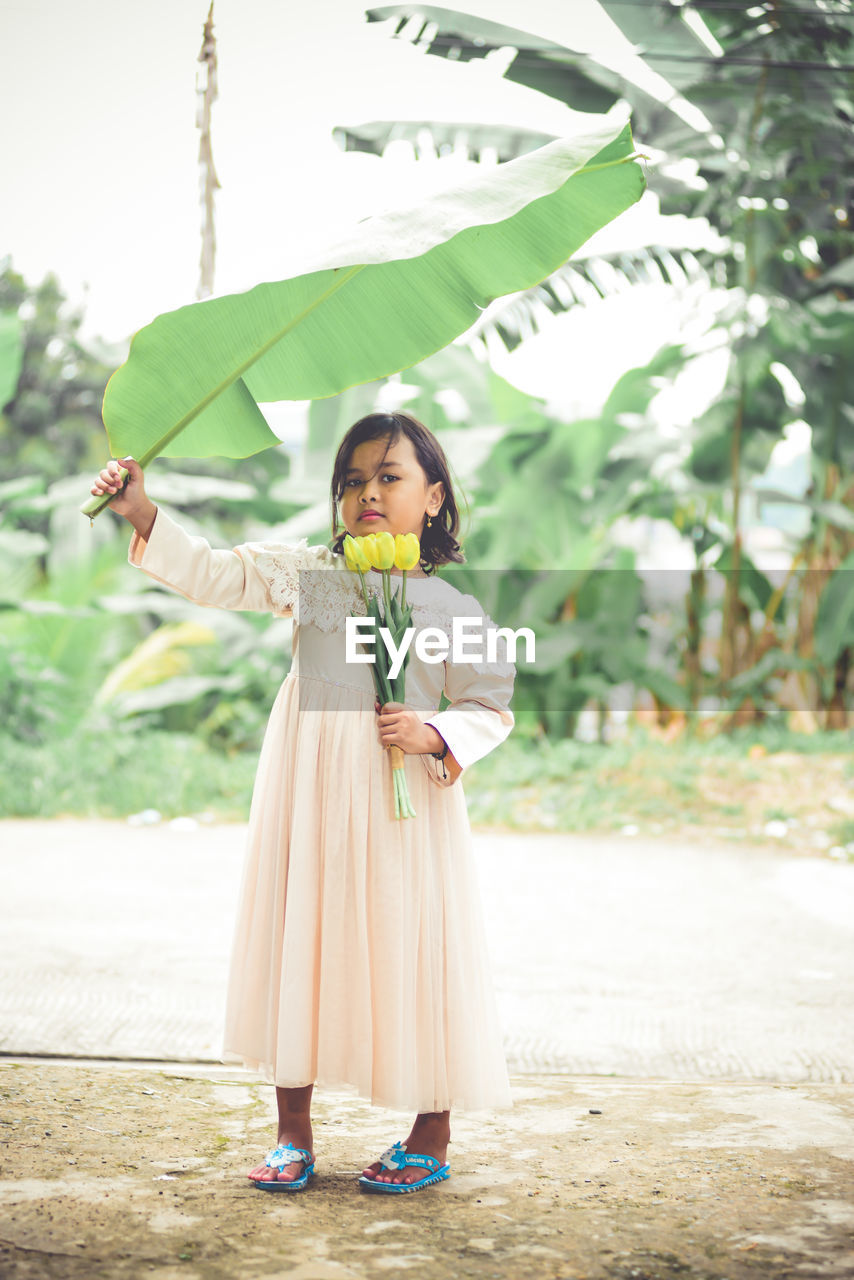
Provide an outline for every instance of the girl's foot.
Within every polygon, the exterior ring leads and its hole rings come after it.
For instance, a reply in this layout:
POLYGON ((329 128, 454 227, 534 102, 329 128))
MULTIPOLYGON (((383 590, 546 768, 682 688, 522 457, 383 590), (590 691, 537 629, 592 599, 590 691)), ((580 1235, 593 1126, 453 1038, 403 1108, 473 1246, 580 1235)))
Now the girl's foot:
MULTIPOLYGON (((289 1143, 313 1154, 313 1139, 310 1108, 314 1084, 292 1088, 276 1087, 276 1096, 278 1115, 278 1131, 277 1146, 289 1143)), ((305 1161, 297 1160, 286 1165, 280 1170, 274 1170, 263 1163, 249 1171, 248 1178, 254 1181, 294 1181, 300 1178, 305 1168, 305 1161)))
MULTIPOLYGON (((247 1175, 250 1180, 257 1181, 294 1181, 302 1176, 305 1169, 305 1162, 299 1159, 278 1169, 271 1168, 264 1161, 251 1170, 247 1175)), ((304 1142, 304 1135, 298 1135, 291 1132, 280 1133, 276 1145, 283 1145, 290 1142, 293 1146, 309 1151, 313 1155, 311 1133, 304 1142)))
MULTIPOLYGON (((405 1142, 407 1153, 427 1155, 438 1159, 443 1165, 447 1163, 447 1148, 450 1141, 450 1112, 424 1113, 418 1115, 405 1142)), ((379 1182, 394 1183, 413 1183, 424 1177, 430 1171, 424 1166, 410 1165, 401 1170, 386 1169, 378 1160, 363 1170, 362 1176, 379 1182)))

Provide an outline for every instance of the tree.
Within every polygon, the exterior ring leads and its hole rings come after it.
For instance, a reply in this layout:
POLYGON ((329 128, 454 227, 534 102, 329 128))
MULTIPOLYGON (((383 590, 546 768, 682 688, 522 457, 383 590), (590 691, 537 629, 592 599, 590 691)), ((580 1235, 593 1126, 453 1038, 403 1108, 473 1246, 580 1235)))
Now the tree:
POLYGON ((0 457, 5 478, 10 479, 32 472, 42 475, 48 484, 82 465, 100 463, 99 436, 101 402, 108 377, 116 363, 110 350, 98 350, 98 343, 82 343, 79 334, 83 314, 70 309, 56 277, 49 273, 38 286, 30 286, 8 262, 0 274, 0 312, 18 316, 21 347, 21 361, 16 384, 0 419, 0 457))
MULTIPOLYGON (((714 566, 726 575, 726 610, 718 666, 741 719, 758 715, 749 676, 755 672, 755 694, 772 671, 775 648, 783 671, 788 661, 774 628, 781 620, 781 598, 766 579, 758 597, 763 620, 756 631, 756 584, 763 576, 743 557, 743 489, 764 469, 784 426, 801 413, 812 430, 812 487, 801 501, 814 513, 811 531, 793 558, 804 570, 797 654, 811 656, 818 597, 853 549, 854 369, 849 353, 854 347, 853 170, 838 160, 849 151, 854 112, 851 83, 854 19, 849 6, 832 8, 818 0, 772 0, 747 7, 702 0, 687 5, 601 3, 653 72, 666 75, 675 95, 657 100, 629 60, 619 66, 542 34, 495 24, 473 0, 474 13, 404 3, 368 10, 369 20, 390 22, 396 35, 416 41, 426 53, 464 61, 511 49, 504 75, 579 109, 601 111, 622 95, 631 101, 636 138, 659 157, 652 181, 663 211, 706 217, 729 246, 718 258, 697 254, 712 280, 731 289, 736 302, 726 319, 731 355, 726 388, 692 430, 686 485, 651 486, 647 509, 669 517, 691 538, 699 554, 692 627, 706 569, 714 566), (788 403, 777 374, 788 369, 803 390, 804 407, 788 403), (721 540, 720 514, 728 518, 729 537, 721 540)), ((485 320, 506 340, 537 326, 539 314, 578 304, 566 272, 511 303, 516 315, 495 309, 485 320)), ((825 704, 828 728, 845 725, 852 639, 839 636, 837 652, 818 646, 831 670, 809 696, 813 705, 825 704)), ((368 131, 350 127, 347 144, 379 149, 399 126, 391 122, 385 135, 377 122, 368 131)), ((595 262, 570 265, 567 271, 591 276, 600 292, 606 275, 595 262)), ((477 151, 477 129, 466 123, 466 143, 477 151)), ((615 272, 626 268, 615 254, 615 272)))

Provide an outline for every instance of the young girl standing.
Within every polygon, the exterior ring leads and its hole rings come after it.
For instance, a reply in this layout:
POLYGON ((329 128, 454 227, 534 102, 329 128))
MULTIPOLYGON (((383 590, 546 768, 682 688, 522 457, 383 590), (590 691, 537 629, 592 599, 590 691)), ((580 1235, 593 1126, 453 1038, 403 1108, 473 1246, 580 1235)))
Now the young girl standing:
MULTIPOLYGON (((406 575, 415 628, 436 627, 450 640, 454 616, 490 621, 476 601, 435 576, 437 566, 463 559, 457 540, 459 517, 445 455, 433 434, 409 414, 369 414, 350 429, 337 451, 331 486, 333 537, 330 545, 246 543, 231 550, 212 550, 204 538, 192 537, 146 497, 141 468, 124 458, 130 479, 121 491, 116 461, 106 465, 90 491, 117 494, 110 505, 134 526, 128 559, 155 579, 202 605, 265 611, 293 619, 292 665, 274 704, 264 739, 250 812, 248 844, 233 941, 222 1061, 242 1063, 277 1086, 278 1145, 247 1177, 264 1190, 300 1190, 315 1170, 310 1110, 314 1082, 352 1085, 375 1105, 416 1112, 411 1131, 362 1172, 362 1188, 387 1194, 416 1191, 449 1176, 450 1108, 480 1109, 510 1106, 509 1087, 489 974, 468 817, 459 774, 507 738, 515 720, 509 708, 515 671, 509 662, 423 662, 411 648, 406 678, 406 703, 378 704, 369 666, 346 661, 344 618, 366 614, 357 575, 345 567, 344 534, 415 533, 421 542, 421 565, 406 575), (406 778, 415 818, 395 819, 392 773, 386 749, 395 743, 408 755, 406 778), (450 705, 437 711, 443 691, 450 705)), ((380 571, 365 574, 374 592, 381 586, 380 571)))

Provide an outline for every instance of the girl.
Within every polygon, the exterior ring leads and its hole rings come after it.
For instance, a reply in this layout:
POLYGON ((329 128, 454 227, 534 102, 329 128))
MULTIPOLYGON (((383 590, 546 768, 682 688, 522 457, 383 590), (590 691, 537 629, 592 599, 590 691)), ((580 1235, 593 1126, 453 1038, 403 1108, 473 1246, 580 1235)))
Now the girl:
MULTIPOLYGON (((362 1171, 363 1189, 387 1194, 415 1191, 447 1178, 451 1107, 496 1108, 510 1105, 509 1088, 490 981, 461 772, 504 740, 513 726, 511 663, 423 662, 411 648, 406 678, 406 703, 379 705, 368 666, 346 660, 344 619, 366 614, 357 575, 345 567, 343 536, 385 531, 419 536, 421 565, 406 576, 415 627, 438 627, 450 640, 454 615, 490 622, 476 601, 435 576, 437 565, 464 561, 456 537, 460 520, 446 460, 437 438, 415 418, 397 413, 368 415, 350 429, 338 449, 332 474, 332 545, 246 543, 228 552, 189 535, 146 497, 140 466, 127 457, 128 485, 120 490, 117 461, 106 464, 90 492, 116 494, 110 505, 134 525, 129 562, 198 604, 269 612, 294 621, 292 666, 274 703, 262 748, 250 813, 247 851, 232 949, 222 1061, 244 1064, 277 1086, 278 1144, 247 1176, 262 1190, 301 1190, 314 1170, 310 1108, 314 1082, 351 1085, 374 1104, 417 1113, 409 1135, 362 1171), (414 759, 405 768, 415 818, 395 819, 392 773, 385 749, 395 743, 414 759), (450 704, 437 713, 443 690, 450 704)), ((382 583, 379 570, 365 574, 375 593, 382 583)))

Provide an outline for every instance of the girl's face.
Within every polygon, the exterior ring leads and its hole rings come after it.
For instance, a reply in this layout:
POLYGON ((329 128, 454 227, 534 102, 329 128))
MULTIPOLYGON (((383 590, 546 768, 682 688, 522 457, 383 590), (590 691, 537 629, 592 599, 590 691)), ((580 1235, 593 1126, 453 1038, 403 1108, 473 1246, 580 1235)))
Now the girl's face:
POLYGON ((394 535, 414 532, 420 539, 426 515, 437 516, 444 499, 444 487, 441 480, 431 485, 417 458, 412 441, 402 432, 396 443, 388 449, 388 437, 365 441, 355 447, 350 458, 340 504, 341 517, 348 532, 353 536, 386 531, 394 535))

